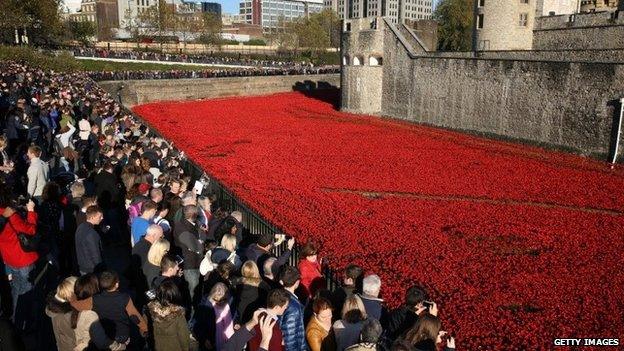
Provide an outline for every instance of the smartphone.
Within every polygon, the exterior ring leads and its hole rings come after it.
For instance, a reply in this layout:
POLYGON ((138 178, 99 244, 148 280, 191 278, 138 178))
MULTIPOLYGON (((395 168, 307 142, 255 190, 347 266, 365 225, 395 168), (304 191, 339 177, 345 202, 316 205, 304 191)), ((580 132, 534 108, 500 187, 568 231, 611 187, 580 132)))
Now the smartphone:
POLYGON ((146 297, 150 300, 154 300, 156 297, 155 291, 153 290, 149 290, 145 292, 146 297))
POLYGON ((176 256, 176 261, 178 264, 179 265, 183 263, 184 261, 184 260, 181 256, 177 255, 176 256))

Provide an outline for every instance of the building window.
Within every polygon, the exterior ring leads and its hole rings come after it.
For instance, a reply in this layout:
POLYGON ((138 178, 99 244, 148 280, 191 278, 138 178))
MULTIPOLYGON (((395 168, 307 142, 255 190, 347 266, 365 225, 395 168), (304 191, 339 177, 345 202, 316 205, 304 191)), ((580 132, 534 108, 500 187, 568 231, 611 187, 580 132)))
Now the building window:
POLYGON ((484 24, 484 16, 483 14, 479 14, 477 17, 477 29, 482 29, 484 24))
POLYGON ((529 0, 520 0, 520 3, 523 4, 529 4, 529 0))
POLYGON ((353 65, 355 66, 359 66, 361 65, 361 61, 359 57, 355 56, 357 57, 354 57, 353 61, 353 65))
POLYGON ((478 7, 484 7, 485 1, 486 0, 479 0, 478 3, 478 7))
POLYGON ((370 56, 369 59, 369 66, 381 66, 382 64, 382 58, 380 57, 370 56))
POLYGON ((528 23, 528 13, 521 13, 519 16, 519 26, 524 27, 526 27, 528 23))

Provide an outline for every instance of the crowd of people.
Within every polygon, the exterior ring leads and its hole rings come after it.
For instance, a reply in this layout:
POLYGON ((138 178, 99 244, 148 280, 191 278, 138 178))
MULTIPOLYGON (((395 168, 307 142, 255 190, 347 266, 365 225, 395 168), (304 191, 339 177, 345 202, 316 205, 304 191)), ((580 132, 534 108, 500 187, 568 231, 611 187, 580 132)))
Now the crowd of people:
POLYGON ((110 50, 99 48, 92 48, 82 47, 73 50, 74 55, 78 57, 87 57, 110 58, 132 60, 162 61, 169 62, 194 63, 222 65, 249 66, 258 67, 289 68, 310 67, 314 66, 308 62, 298 62, 275 60, 266 59, 262 60, 247 58, 240 55, 237 57, 219 56, 204 54, 177 54, 142 51, 116 50, 110 50))
POLYGON ((382 282, 378 276, 354 264, 345 266, 339 288, 328 291, 319 247, 313 241, 295 245, 295 238, 265 233, 256 236, 243 227, 243 213, 224 209, 203 181, 193 182, 185 168, 184 155, 150 130, 83 73, 59 73, 42 71, 18 62, 0 62, 0 253, 4 267, 4 282, 10 292, 2 295, 2 314, 0 318, 0 349, 24 350, 29 339, 36 340, 32 349, 85 350, 154 350, 295 351, 454 350, 456 340, 443 330, 437 303, 430 301, 426 290, 418 285, 407 287, 403 306, 389 311, 380 296, 382 282))
POLYGON ((340 72, 340 66, 332 66, 310 67, 305 66, 297 68, 293 67, 287 68, 239 68, 217 69, 195 70, 166 70, 114 71, 91 71, 86 73, 92 78, 97 81, 112 80, 141 80, 164 79, 197 78, 243 77, 248 76, 267 76, 290 75, 330 74, 340 72))

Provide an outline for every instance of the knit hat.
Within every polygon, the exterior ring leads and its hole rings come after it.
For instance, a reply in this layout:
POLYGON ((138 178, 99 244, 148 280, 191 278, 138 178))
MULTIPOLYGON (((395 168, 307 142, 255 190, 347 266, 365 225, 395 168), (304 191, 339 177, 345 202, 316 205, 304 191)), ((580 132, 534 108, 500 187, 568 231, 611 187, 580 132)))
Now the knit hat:
POLYGON ((145 183, 141 183, 138 188, 139 193, 143 194, 147 193, 150 189, 151 188, 149 184, 145 183))

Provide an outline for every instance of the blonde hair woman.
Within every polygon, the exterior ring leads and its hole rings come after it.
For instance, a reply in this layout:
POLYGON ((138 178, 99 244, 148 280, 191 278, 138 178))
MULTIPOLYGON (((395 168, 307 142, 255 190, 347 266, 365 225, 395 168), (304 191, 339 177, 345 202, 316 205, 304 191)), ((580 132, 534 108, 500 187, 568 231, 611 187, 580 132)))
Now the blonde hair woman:
POLYGON ((237 247, 237 240, 235 236, 233 235, 229 235, 229 234, 223 236, 221 242, 221 247, 231 252, 235 252, 237 247))
POLYGON ((333 328, 337 346, 336 351, 343 351, 348 347, 356 344, 359 342, 359 338, 363 323, 367 318, 365 307, 360 297, 356 295, 350 295, 345 301, 341 315, 341 319, 335 322, 332 328, 333 328))
POLYGON ((242 282, 236 288, 234 299, 234 306, 237 306, 237 310, 235 324, 243 324, 250 320, 254 311, 263 306, 266 301, 267 294, 270 289, 267 283, 263 281, 260 275, 258 267, 254 261, 246 261, 241 267, 242 282))
POLYGON ((147 286, 151 286, 153 280, 160 275, 160 265, 161 261, 165 254, 169 252, 170 248, 170 244, 168 240, 161 238, 152 244, 148 252, 147 261, 143 263, 142 269, 147 281, 147 286))
POLYGON ((217 268, 220 263, 227 261, 233 264, 235 271, 239 271, 241 268, 242 262, 240 258, 236 253, 237 245, 237 238, 233 235, 227 234, 222 237, 220 246, 206 252, 203 260, 200 265, 200 273, 205 276, 217 268))
POLYGON ((74 288, 77 278, 72 276, 65 279, 59 284, 54 294, 49 297, 46 308, 46 314, 51 318, 58 351, 73 351, 76 346, 75 334, 71 323, 72 309, 69 303, 74 297, 74 288))
POLYGON ((78 200, 82 198, 86 192, 84 184, 80 181, 74 181, 70 186, 70 191, 72 196, 72 200, 78 200))
POLYGON ((258 287, 262 280, 260 274, 259 269, 255 262, 250 260, 245 262, 242 266, 241 271, 242 280, 243 284, 251 285, 258 287))

